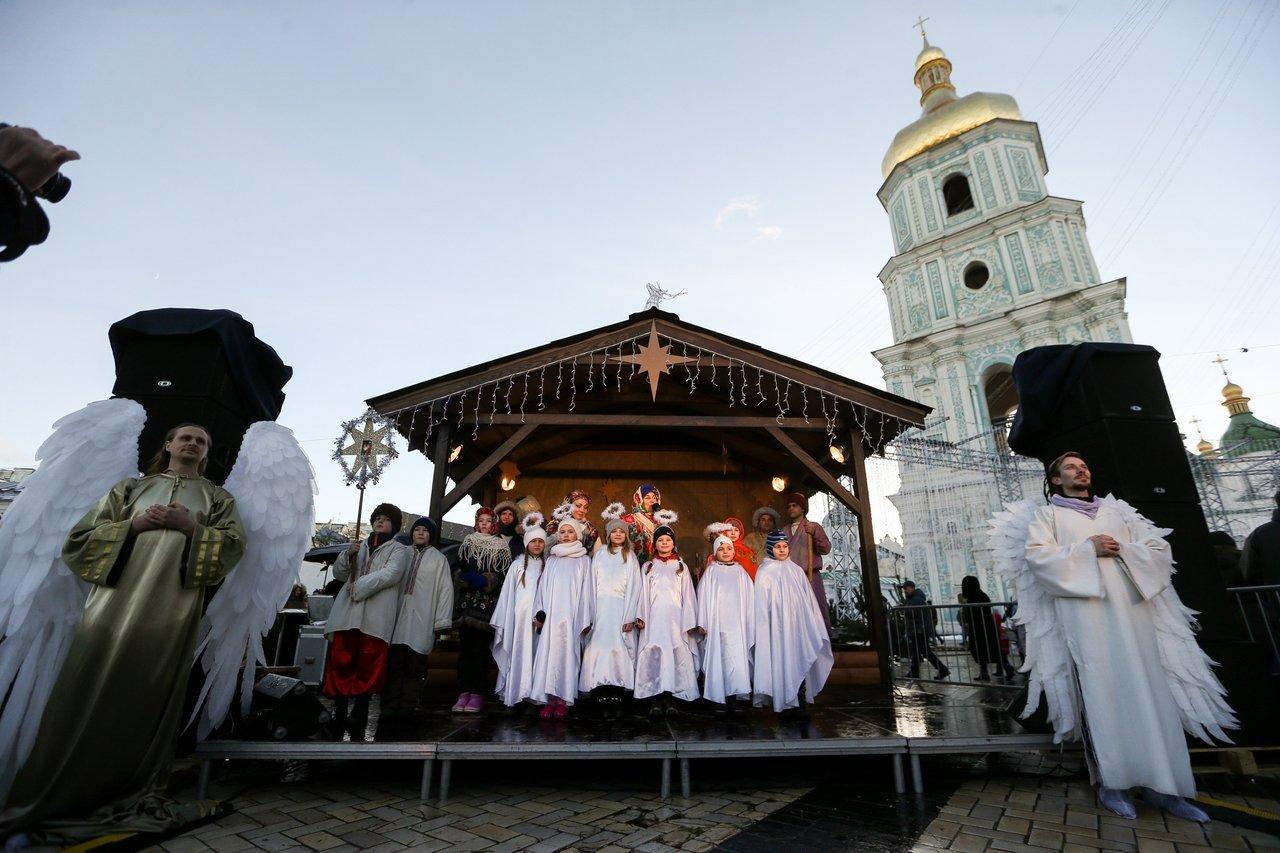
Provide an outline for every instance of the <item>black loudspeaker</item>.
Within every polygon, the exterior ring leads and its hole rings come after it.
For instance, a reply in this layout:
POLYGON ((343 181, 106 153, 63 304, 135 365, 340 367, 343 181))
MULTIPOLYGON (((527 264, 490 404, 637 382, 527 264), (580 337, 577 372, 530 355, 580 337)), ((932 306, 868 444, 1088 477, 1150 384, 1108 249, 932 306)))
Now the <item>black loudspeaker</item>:
POLYGON ((151 457, 160 449, 166 431, 182 422, 199 423, 210 430, 212 443, 205 475, 215 483, 223 483, 235 461, 245 430, 257 420, 275 420, 285 397, 281 389, 292 374, 271 348, 254 337, 252 325, 233 312, 187 309, 165 309, 138 313, 113 325, 109 334, 116 363, 115 395, 138 401, 148 414, 139 445, 139 468, 144 471, 151 457))
POLYGON ((1197 504, 1199 497, 1178 428, 1174 422, 1103 418, 1091 422, 1052 432, 1042 439, 1042 460, 1053 459, 1066 451, 1076 451, 1084 456, 1093 475, 1095 494, 1114 494, 1130 502, 1186 503, 1197 504))
POLYGON ((1086 424, 1105 418, 1126 420, 1174 422, 1174 413, 1158 364, 1159 354, 1156 350, 1144 349, 1139 351, 1123 352, 1102 351, 1094 353, 1082 368, 1078 381, 1066 388, 1055 415, 1063 428, 1086 424))

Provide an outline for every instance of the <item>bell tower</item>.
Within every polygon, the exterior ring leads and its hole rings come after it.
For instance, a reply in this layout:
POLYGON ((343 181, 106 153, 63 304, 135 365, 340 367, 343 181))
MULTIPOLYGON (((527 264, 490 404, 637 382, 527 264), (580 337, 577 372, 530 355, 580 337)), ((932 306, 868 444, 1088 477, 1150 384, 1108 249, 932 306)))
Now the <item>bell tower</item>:
MULTIPOLYGON (((893 345, 876 351, 888 389, 935 407, 927 431, 928 437, 994 452, 1001 445, 1004 422, 1018 405, 1010 372, 1017 354, 1036 345, 1093 341, 1131 342, 1124 306, 1126 279, 1102 281, 1088 239, 1080 201, 1050 195, 1046 181, 1048 166, 1037 123, 1024 119, 1013 96, 978 91, 959 96, 952 80, 952 63, 940 47, 930 44, 922 29, 922 47, 914 62, 913 82, 919 91, 920 117, 896 133, 882 162, 883 183, 877 194, 889 218, 893 254, 879 274, 891 318, 893 345)), ((913 470, 905 464, 901 491, 894 498, 903 516, 908 562, 913 572, 928 566, 933 600, 950 599, 963 574, 976 574, 994 596, 997 582, 981 558, 986 545, 985 522, 1000 503, 989 477, 958 470, 946 475, 913 470), (941 505, 926 493, 947 478, 947 517, 921 507, 941 505)))

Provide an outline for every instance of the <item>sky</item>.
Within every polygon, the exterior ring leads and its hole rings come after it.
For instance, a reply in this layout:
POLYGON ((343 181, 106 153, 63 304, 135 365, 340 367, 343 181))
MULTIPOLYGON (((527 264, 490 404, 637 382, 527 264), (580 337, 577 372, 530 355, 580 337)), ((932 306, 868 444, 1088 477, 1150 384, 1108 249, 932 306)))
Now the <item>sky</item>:
MULTIPOLYGON (((28 464, 56 418, 110 393, 114 375, 106 329, 137 310, 176 306, 235 309, 295 369, 280 422, 294 429, 317 469, 319 519, 350 519, 357 499, 329 457, 338 429, 374 395, 622 318, 644 306, 646 281, 688 293, 665 306, 685 319, 882 387, 872 350, 892 342, 878 273, 892 253, 888 220, 876 197, 883 154, 895 132, 920 114, 911 72, 921 39, 911 23, 924 14, 930 39, 949 54, 958 91, 1010 92, 1045 137, 1051 194, 1082 200, 1102 278, 1128 277, 1127 308, 1135 341, 1156 346, 1182 428, 1195 443, 1194 416, 1215 444, 1226 425, 1218 351, 1262 418, 1280 423, 1280 182, 1272 152, 1280 131, 1280 27, 1275 0, 1061 0, 1057 2, 714 2, 580 3, 66 2, 0 1, 0 120, 32 126, 83 155, 64 169, 75 187, 50 213, 50 240, 0 269, 0 467, 28 464)), ((393 462, 373 496, 419 512, 426 509, 431 465, 416 453, 393 462)))

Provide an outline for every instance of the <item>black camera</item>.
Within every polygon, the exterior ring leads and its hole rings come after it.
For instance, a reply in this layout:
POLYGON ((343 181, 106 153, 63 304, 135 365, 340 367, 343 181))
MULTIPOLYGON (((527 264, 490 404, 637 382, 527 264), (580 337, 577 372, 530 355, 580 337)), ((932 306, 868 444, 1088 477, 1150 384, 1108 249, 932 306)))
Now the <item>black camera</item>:
MULTIPOLYGON (((57 172, 42 184, 37 194, 51 203, 57 203, 64 199, 71 189, 71 180, 65 176, 61 172, 57 172)), ((0 123, 0 128, 5 128, 13 126, 6 123, 0 123)))

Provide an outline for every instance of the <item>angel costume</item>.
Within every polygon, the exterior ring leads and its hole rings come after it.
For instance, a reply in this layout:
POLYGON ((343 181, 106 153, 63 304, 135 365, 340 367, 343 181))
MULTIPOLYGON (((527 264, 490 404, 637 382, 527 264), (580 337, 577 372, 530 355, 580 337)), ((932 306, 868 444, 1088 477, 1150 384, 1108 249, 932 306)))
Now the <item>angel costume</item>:
MULTIPOLYGON (((592 625, 594 597, 591 592, 591 559, 580 539, 569 542, 558 542, 552 546, 534 599, 534 612, 543 622, 534 660, 533 681, 530 698, 542 704, 553 698, 571 706, 577 696, 581 662, 582 632, 592 625)), ((559 526, 574 525, 576 533, 582 533, 573 519, 562 519, 559 526)))
MULTIPOLYGON (((704 678, 702 697, 723 705, 727 697, 749 697, 752 691, 752 649, 754 645, 755 605, 753 582, 739 563, 723 563, 717 560, 709 566, 704 574, 697 594, 698 602, 697 624, 706 632, 702 640, 701 668, 704 678)), ((715 548, 730 539, 721 535, 716 541, 715 548)))
MULTIPOLYGON (((697 600, 689 567, 674 554, 667 558, 657 557, 644 567, 641 590, 635 616, 645 624, 640 632, 635 683, 635 698, 640 699, 666 693, 688 702, 698 698, 696 644, 688 632, 698 626, 697 600)), ((658 530, 670 532, 669 528, 662 527, 658 530)))
MULTIPOLYGON (((543 557, 531 557, 526 551, 512 563, 505 575, 504 583, 491 622, 494 630, 492 653, 498 669, 496 692, 500 700, 507 706, 513 706, 532 695, 534 661, 540 636, 534 629, 535 601, 540 585, 544 567, 543 557)), ((545 540, 545 533, 538 527, 527 528, 523 536, 523 545, 536 538, 545 540)))
POLYGON ((1196 792, 1183 730, 1207 742, 1210 734, 1227 741, 1224 729, 1235 727, 1234 714, 1224 700, 1225 692, 1192 634, 1192 613, 1180 601, 1170 582, 1174 564, 1165 534, 1125 502, 1109 497, 1087 501, 1056 496, 1048 507, 1028 500, 1011 505, 992 520, 992 536, 997 570, 1018 599, 1017 621, 1027 627, 1027 661, 1022 669, 1030 674, 1027 716, 1037 711, 1043 689, 1056 741, 1084 738, 1092 781, 1105 789, 1146 788, 1175 797, 1192 797, 1196 792), (1090 536, 1109 534, 1122 546, 1119 557, 1097 557, 1090 536))
MULTIPOLYGON (((633 690, 635 673, 636 631, 623 633, 622 627, 633 620, 638 602, 641 585, 640 567, 635 555, 629 551, 614 551, 607 543, 597 551, 591 561, 589 593, 594 597, 592 630, 586 638, 582 661, 579 691, 585 694, 599 687, 610 686, 633 690)), ((621 523, 612 521, 606 527, 606 538, 612 525, 621 523)))
MULTIPOLYGON (((802 685, 810 701, 822 690, 834 664, 834 658, 829 636, 813 591, 802 568, 789 560, 781 561, 771 558, 763 561, 757 571, 754 586, 755 610, 754 701, 757 706, 771 705, 775 713, 800 707, 799 694, 802 685)), ((786 537, 780 531, 772 531, 769 537, 769 543, 786 537)))
POLYGON ((202 477, 165 473, 120 481, 70 530, 61 557, 74 574, 94 585, 40 723, 37 744, 13 782, 0 822, 8 831, 56 817, 74 819, 49 825, 73 837, 93 833, 94 824, 158 832, 183 818, 159 798, 175 744, 207 586, 218 583, 240 561, 246 542, 232 494, 202 477), (178 530, 158 529, 131 535, 131 522, 153 505, 177 501, 188 508, 197 525, 189 538, 178 530))

